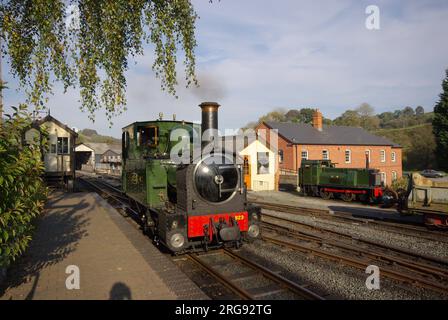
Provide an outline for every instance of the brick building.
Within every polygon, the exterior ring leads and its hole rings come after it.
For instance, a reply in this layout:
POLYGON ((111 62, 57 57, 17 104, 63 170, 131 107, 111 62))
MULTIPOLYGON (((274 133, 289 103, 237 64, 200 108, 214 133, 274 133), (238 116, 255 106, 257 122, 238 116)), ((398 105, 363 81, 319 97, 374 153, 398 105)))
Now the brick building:
POLYGON ((316 160, 329 159, 340 168, 364 168, 367 164, 366 158, 369 157, 369 167, 379 169, 382 174, 382 179, 386 185, 390 185, 393 180, 402 177, 402 148, 388 139, 374 135, 361 128, 342 126, 322 126, 322 115, 317 109, 313 116, 313 125, 307 124, 275 122, 268 121, 260 124, 256 129, 258 134, 262 135, 266 134, 266 139, 270 144, 270 130, 278 130, 278 143, 279 165, 280 170, 295 171, 299 168, 302 159, 316 160), (261 133, 260 129, 267 130, 261 133))

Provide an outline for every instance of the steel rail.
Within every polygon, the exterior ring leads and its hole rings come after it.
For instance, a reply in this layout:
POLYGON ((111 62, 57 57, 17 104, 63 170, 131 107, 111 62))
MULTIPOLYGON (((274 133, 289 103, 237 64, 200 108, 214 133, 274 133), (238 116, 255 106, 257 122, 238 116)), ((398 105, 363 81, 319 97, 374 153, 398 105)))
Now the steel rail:
POLYGON ((323 297, 315 293, 308 289, 303 286, 293 282, 284 277, 280 276, 279 274, 275 273, 263 266, 255 262, 250 260, 235 252, 225 248, 225 253, 230 256, 238 260, 248 266, 262 273, 266 277, 277 283, 287 289, 292 291, 306 299, 315 300, 325 300, 323 297))
POLYGON ((320 246, 327 245, 332 247, 341 249, 357 256, 362 256, 368 258, 401 266, 409 270, 417 272, 426 277, 429 275, 434 276, 442 280, 448 280, 448 269, 440 268, 432 265, 424 264, 414 261, 407 260, 400 257, 393 256, 383 253, 373 251, 362 247, 350 245, 336 240, 314 237, 296 230, 292 230, 286 227, 280 226, 279 225, 263 221, 263 224, 275 232, 278 232, 277 228, 286 229, 286 235, 298 239, 319 244, 320 246))
POLYGON ((80 181, 86 184, 97 191, 101 196, 107 200, 110 199, 120 206, 115 209, 119 208, 124 209, 122 210, 126 213, 126 215, 129 210, 135 217, 139 217, 139 213, 132 208, 127 197, 123 195, 122 194, 121 190, 119 194, 115 194, 108 192, 102 188, 97 183, 97 181, 93 182, 87 179, 81 177, 77 177, 80 181))
POLYGON ((347 213, 342 211, 335 211, 332 215, 329 210, 303 207, 297 207, 289 205, 268 203, 260 201, 252 201, 252 203, 258 204, 264 209, 294 214, 317 216, 326 220, 344 220, 362 223, 368 225, 377 226, 384 229, 384 230, 407 236, 417 237, 428 240, 448 243, 448 235, 444 232, 428 230, 424 227, 414 226, 407 224, 382 221, 375 220, 374 218, 367 218, 347 216, 347 213))
MULTIPOLYGON (((354 241, 359 243, 363 243, 370 246, 375 246, 381 248, 385 250, 396 252, 404 255, 411 256, 417 259, 421 260, 425 260, 432 263, 443 265, 448 267, 448 261, 435 257, 418 253, 395 246, 389 245, 374 241, 352 236, 352 235, 337 231, 327 228, 303 222, 295 221, 285 218, 266 213, 264 213, 263 216, 281 221, 290 224, 297 226, 304 227, 314 230, 321 233, 326 233, 334 235, 340 238, 344 238, 352 242, 354 241)), ((315 238, 321 238, 321 237, 301 231, 297 231, 315 238)))
MULTIPOLYGON (((281 276, 271 271, 265 267, 240 255, 233 251, 228 249, 222 249, 218 251, 230 257, 238 263, 244 264, 252 270, 275 283, 283 291, 291 291, 305 299, 312 300, 324 300, 324 298, 308 289, 281 276)), ((201 259, 201 255, 193 254, 188 254, 187 257, 194 262, 216 280, 230 290, 235 293, 240 297, 247 300, 254 300, 261 294, 256 294, 254 295, 250 293, 245 289, 235 284, 232 279, 223 275, 201 259)), ((215 250, 212 254, 216 254, 215 250)))
MULTIPOLYGON (((266 241, 302 252, 309 253, 322 258, 340 263, 363 270, 370 264, 361 260, 347 257, 327 252, 323 250, 286 241, 263 235, 263 239, 266 241)), ((395 280, 415 285, 445 294, 448 294, 448 287, 435 282, 424 279, 418 278, 413 275, 403 274, 385 267, 381 267, 380 271, 382 275, 395 280)))
POLYGON ((187 254, 187 257, 210 275, 216 280, 220 283, 243 299, 248 300, 252 300, 253 298, 246 290, 236 285, 220 273, 215 270, 202 260, 198 258, 197 254, 187 254))

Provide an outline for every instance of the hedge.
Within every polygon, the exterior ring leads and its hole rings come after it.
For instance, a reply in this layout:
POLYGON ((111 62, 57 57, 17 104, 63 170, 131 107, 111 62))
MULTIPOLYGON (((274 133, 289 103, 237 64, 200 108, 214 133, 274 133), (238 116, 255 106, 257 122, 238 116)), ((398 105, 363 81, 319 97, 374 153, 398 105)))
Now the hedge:
POLYGON ((26 145, 22 143, 22 133, 31 125, 31 119, 24 105, 14 109, 14 114, 6 118, 0 128, 0 269, 6 267, 25 251, 32 237, 33 221, 42 211, 47 195, 47 189, 42 178, 44 166, 41 156, 42 155, 39 144, 26 145))

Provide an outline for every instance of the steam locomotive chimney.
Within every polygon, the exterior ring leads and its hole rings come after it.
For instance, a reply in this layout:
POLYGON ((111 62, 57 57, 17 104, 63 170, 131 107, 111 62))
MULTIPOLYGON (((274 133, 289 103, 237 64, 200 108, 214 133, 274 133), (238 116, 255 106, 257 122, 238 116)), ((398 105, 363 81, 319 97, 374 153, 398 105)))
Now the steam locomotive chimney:
POLYGON ((209 143, 210 136, 214 136, 212 132, 208 132, 208 134, 204 136, 204 133, 209 129, 214 129, 218 130, 218 108, 221 106, 216 102, 204 102, 199 105, 202 111, 202 120, 201 125, 202 137, 203 141, 202 145, 209 143))

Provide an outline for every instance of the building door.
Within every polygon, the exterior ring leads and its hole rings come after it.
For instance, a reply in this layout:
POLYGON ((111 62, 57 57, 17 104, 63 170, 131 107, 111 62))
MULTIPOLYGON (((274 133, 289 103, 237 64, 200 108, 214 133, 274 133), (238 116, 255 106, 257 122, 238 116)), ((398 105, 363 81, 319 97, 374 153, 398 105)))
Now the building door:
POLYGON ((244 182, 245 184, 247 189, 250 190, 251 188, 251 172, 250 157, 248 156, 244 156, 243 169, 243 174, 244 182))
POLYGON ((47 153, 46 155, 45 153, 45 171, 48 172, 57 172, 58 170, 58 158, 57 154, 51 154, 47 153))

